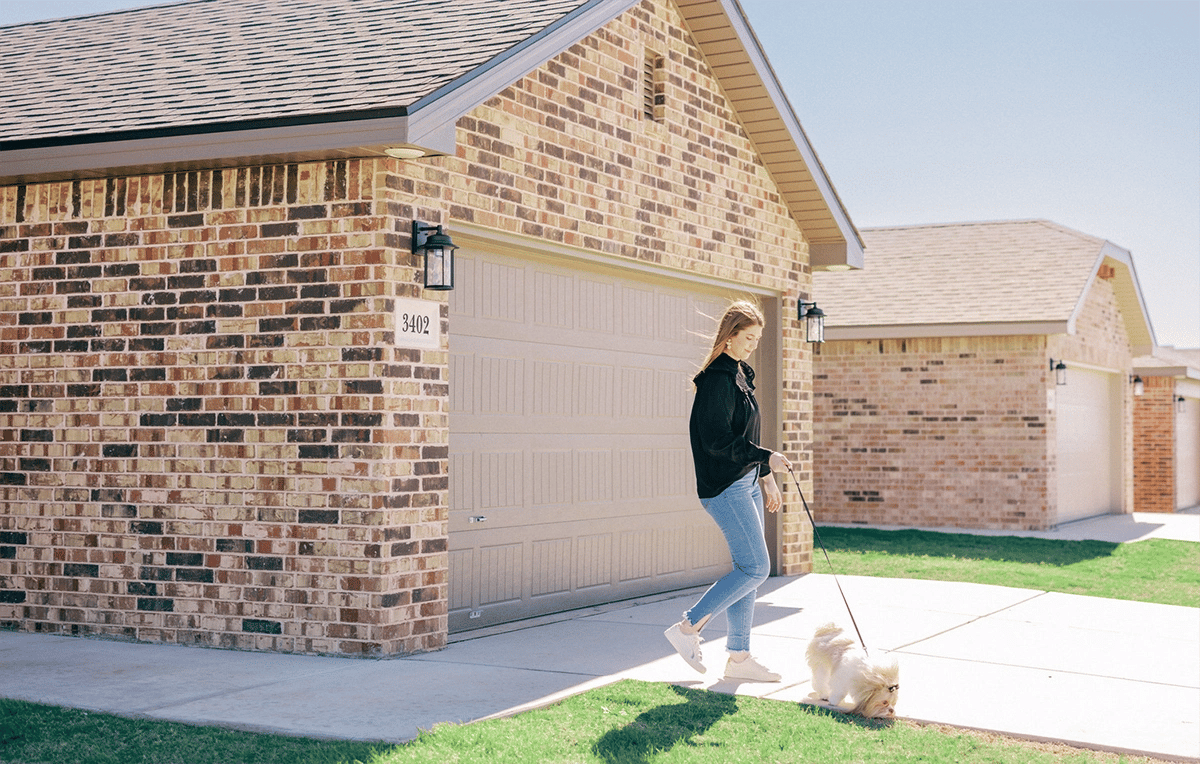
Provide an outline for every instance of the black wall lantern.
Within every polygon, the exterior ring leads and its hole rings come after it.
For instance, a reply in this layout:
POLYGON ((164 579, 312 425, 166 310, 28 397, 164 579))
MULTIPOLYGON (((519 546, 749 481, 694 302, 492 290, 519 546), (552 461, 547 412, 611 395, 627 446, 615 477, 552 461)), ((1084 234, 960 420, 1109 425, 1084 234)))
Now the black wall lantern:
POLYGON ((444 233, 441 225, 431 226, 415 219, 412 224, 412 250, 413 254, 424 253, 424 288, 434 290, 452 290, 454 286, 454 250, 458 249, 449 236, 444 233))
POLYGON ((824 327, 825 313, 813 302, 798 300, 798 319, 805 324, 806 341, 810 343, 824 343, 824 327))
POLYGON ((1178 396, 1175 401, 1176 411, 1178 414, 1182 414, 1186 413, 1186 399, 1182 396, 1178 396))
POLYGON ((1142 396, 1144 393, 1144 380, 1138 375, 1133 375, 1130 380, 1133 386, 1133 396, 1142 396))
POLYGON ((1055 379, 1056 385, 1066 385, 1066 373, 1067 367, 1061 359, 1056 363, 1052 357, 1049 361, 1051 371, 1055 372, 1055 379))

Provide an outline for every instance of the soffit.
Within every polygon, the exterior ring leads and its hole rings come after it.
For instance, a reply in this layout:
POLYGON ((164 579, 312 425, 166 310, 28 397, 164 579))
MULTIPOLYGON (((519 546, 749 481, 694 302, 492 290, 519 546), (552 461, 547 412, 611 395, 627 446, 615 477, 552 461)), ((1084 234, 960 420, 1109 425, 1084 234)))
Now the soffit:
POLYGON ((676 4, 699 47, 789 208, 809 241, 817 246, 813 248, 813 268, 847 264, 861 268, 863 248, 862 241, 802 129, 740 7, 732 0, 676 0, 676 4), (825 252, 841 253, 826 262, 821 262, 825 252))

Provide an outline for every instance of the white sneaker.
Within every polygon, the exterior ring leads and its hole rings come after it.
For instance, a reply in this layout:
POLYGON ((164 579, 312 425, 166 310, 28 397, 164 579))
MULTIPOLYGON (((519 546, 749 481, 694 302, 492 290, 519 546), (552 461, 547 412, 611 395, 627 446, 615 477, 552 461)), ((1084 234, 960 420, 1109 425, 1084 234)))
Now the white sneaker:
POLYGON ((702 661, 699 633, 693 634, 684 634, 678 623, 665 630, 664 635, 684 660, 694 669, 700 673, 705 673, 706 669, 702 661))
POLYGON ((731 656, 726 666, 724 679, 763 682, 781 682, 781 675, 770 671, 759 663, 753 656, 747 656, 744 660, 737 662, 731 656))

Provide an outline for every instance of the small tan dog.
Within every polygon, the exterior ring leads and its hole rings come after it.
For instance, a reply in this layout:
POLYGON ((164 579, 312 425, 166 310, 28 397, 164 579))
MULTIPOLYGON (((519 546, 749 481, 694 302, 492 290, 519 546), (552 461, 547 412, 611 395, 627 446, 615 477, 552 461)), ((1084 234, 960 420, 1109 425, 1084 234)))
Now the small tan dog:
POLYGON ((817 628, 806 652, 807 661, 812 673, 812 681, 815 697, 842 711, 870 718, 888 718, 894 716, 899 690, 899 667, 897 661, 883 662, 871 659, 853 639, 843 635, 843 629, 832 623, 817 628))

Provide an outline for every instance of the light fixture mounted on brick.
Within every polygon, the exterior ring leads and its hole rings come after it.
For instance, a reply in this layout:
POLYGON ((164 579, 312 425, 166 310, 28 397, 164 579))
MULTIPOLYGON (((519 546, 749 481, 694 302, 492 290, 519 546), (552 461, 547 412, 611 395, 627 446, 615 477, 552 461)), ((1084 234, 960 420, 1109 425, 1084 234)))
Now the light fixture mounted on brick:
POLYGON ((824 327, 825 313, 813 302, 798 300, 798 319, 804 322, 806 331, 806 342, 819 344, 824 342, 824 327))
POLYGON ((1131 375, 1130 380, 1133 386, 1133 392, 1134 396, 1140 396, 1144 394, 1144 382, 1139 375, 1131 375))
POLYGON ((1056 385, 1066 385, 1066 375, 1067 367, 1061 359, 1056 364, 1053 358, 1049 359, 1050 370, 1054 372, 1056 385))
POLYGON ((406 160, 419 158, 424 156, 428 153, 423 149, 417 147, 401 146, 389 147, 384 149, 384 153, 392 157, 406 160))
POLYGON ((445 234, 441 225, 428 225, 415 219, 412 224, 412 254, 424 253, 424 288, 434 290, 445 291, 454 289, 454 250, 458 249, 449 236, 445 234))

